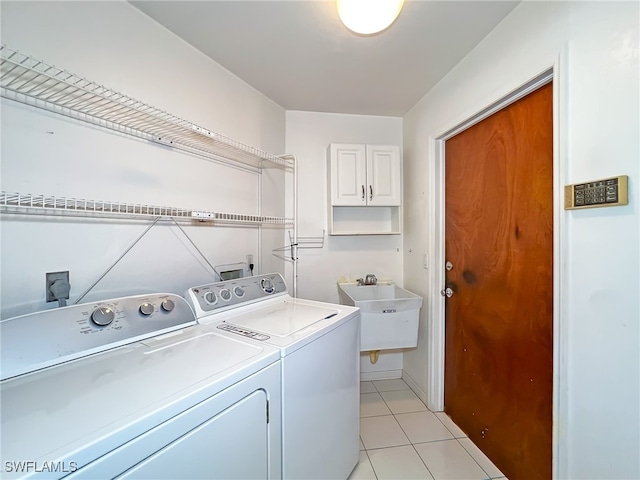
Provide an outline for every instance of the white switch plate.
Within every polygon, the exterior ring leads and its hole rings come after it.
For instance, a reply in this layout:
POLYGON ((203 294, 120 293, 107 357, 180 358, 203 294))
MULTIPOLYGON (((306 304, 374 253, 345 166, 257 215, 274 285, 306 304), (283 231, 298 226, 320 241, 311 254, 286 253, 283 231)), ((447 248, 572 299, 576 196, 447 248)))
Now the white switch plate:
POLYGON ((428 269, 428 255, 426 252, 423 256, 423 267, 424 269, 428 269))

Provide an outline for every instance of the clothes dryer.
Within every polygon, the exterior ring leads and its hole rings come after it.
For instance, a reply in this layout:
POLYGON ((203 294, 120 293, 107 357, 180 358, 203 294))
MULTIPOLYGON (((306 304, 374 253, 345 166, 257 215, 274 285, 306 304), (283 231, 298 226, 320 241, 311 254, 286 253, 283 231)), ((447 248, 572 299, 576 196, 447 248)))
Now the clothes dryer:
POLYGON ((346 479, 359 460, 359 362, 360 314, 358 308, 293 298, 288 295, 286 284, 278 273, 242 278, 189 288, 185 296, 194 309, 199 323, 211 325, 226 338, 244 338, 256 345, 269 345, 279 348, 281 356, 282 416, 282 471, 284 479, 346 479))

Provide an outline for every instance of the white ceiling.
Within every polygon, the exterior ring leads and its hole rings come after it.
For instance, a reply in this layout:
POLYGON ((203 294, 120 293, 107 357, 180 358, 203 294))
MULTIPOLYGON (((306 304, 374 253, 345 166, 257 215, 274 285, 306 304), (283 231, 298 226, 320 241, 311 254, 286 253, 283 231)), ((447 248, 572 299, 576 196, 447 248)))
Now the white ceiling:
POLYGON ((287 110, 396 116, 402 116, 510 12, 519 1, 466 1, 407 1, 395 23, 379 34, 367 37, 353 34, 340 23, 333 1, 274 0, 251 1, 184 1, 145 0, 130 2, 145 13, 287 110))

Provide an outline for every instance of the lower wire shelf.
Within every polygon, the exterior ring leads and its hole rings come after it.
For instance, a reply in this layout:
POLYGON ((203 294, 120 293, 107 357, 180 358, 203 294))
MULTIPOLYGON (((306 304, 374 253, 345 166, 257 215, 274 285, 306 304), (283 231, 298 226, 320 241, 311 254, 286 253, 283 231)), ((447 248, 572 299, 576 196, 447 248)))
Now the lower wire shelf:
POLYGON ((65 197, 25 194, 2 191, 0 195, 0 213, 13 214, 26 214, 64 216, 98 217, 131 219, 167 217, 176 220, 192 221, 219 224, 238 224, 260 226, 268 225, 273 226, 284 226, 293 225, 293 219, 280 217, 240 214, 162 206, 70 198, 65 197))

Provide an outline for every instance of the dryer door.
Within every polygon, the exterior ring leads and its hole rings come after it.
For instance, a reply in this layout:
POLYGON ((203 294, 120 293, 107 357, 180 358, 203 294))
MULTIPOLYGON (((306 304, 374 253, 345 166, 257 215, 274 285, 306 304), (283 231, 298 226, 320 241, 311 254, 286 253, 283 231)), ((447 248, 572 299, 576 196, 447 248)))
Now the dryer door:
POLYGON ((259 390, 241 400, 140 463, 117 478, 122 479, 263 479, 269 478, 266 411, 267 401, 264 390, 259 390))
POLYGON ((136 479, 281 479, 281 413, 280 362, 278 361, 199 403, 166 421, 81 468, 68 476, 67 480, 105 478, 136 479))

